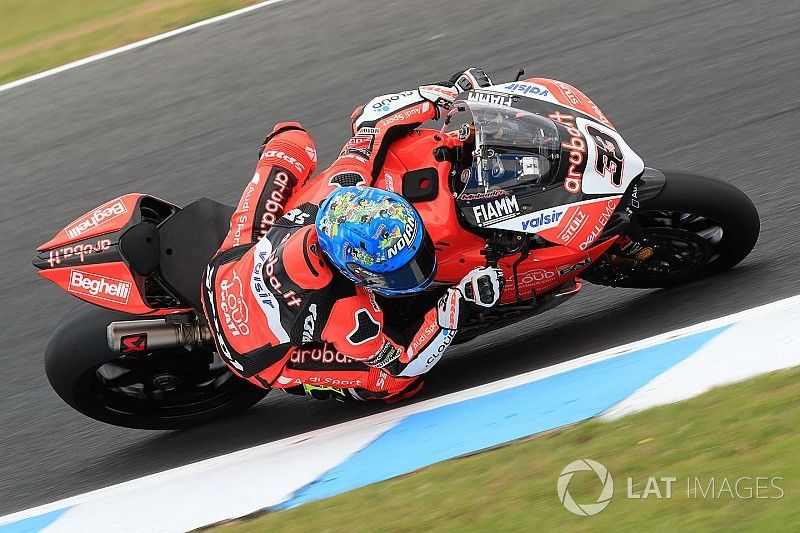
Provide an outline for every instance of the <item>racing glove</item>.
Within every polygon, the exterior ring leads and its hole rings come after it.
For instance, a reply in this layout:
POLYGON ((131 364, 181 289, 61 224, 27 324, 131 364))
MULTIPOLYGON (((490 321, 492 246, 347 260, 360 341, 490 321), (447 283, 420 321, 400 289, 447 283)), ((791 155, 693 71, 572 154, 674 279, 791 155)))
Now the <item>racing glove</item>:
POLYGON ((486 73, 480 68, 476 67, 472 67, 460 72, 456 72, 449 80, 452 86, 459 92, 463 92, 493 85, 492 81, 486 73))
POLYGON ((437 319, 439 326, 445 329, 457 329, 467 318, 472 310, 479 308, 489 308, 494 306, 499 300, 504 279, 502 270, 490 267, 478 267, 469 272, 456 286, 450 288, 444 296, 439 300, 437 308, 437 319))
POLYGON ((419 91, 422 97, 432 102, 440 109, 449 109, 457 97, 459 93, 475 89, 492 85, 492 81, 484 71, 477 67, 472 67, 462 71, 456 72, 449 80, 437 82, 419 87, 419 91))

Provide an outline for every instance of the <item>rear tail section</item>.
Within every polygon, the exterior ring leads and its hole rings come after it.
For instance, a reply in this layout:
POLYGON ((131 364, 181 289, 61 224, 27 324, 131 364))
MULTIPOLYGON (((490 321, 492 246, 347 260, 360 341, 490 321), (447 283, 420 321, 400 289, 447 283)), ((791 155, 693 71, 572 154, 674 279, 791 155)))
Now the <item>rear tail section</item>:
POLYGON ((85 301, 102 307, 134 314, 165 314, 187 307, 178 294, 171 290, 159 274, 159 259, 161 254, 158 231, 159 225, 180 210, 177 206, 151 196, 135 193, 118 197, 90 211, 69 224, 52 239, 39 247, 33 263, 41 276, 53 282, 72 295, 85 301))

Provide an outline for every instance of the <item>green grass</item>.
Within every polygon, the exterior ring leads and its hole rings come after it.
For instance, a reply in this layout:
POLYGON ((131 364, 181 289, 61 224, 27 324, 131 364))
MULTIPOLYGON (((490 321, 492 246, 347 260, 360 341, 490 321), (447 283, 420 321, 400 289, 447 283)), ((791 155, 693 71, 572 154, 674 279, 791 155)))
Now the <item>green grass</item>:
POLYGON ((92 54, 120 46, 255 3, 259 0, 1 0, 0 5, 0 84, 82 58, 92 54))
MULTIPOLYGON (((581 531, 612 530, 636 531, 719 530, 800 531, 800 370, 794 368, 712 391, 690 400, 637 413, 612 422, 590 421, 479 454, 434 465, 421 471, 301 507, 225 524, 213 530, 222 533, 238 533, 262 531, 403 531, 440 530, 499 531, 548 530, 581 531), (572 515, 559 503, 555 481, 565 465, 579 458, 591 458, 605 465, 615 480, 614 495, 608 508, 588 518, 572 515), (754 479, 739 482, 740 496, 747 496, 746 484, 755 490, 756 477, 781 477, 772 488, 769 481, 760 481, 759 495, 773 499, 736 498, 723 491, 720 498, 687 496, 687 479, 699 478, 705 491, 712 477, 718 494, 726 477, 732 488, 736 479, 747 476, 754 479), (671 499, 627 499, 627 477, 633 478, 633 493, 643 493, 648 476, 676 478, 671 499)), ((595 474, 581 471, 572 480, 568 488, 577 503, 593 503, 601 490, 595 474)))

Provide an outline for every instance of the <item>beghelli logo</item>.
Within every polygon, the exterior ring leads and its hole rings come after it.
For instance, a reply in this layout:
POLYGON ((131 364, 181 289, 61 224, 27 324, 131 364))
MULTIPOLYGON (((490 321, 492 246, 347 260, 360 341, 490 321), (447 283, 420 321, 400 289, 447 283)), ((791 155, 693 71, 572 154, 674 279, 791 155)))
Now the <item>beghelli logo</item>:
POLYGON ((122 280, 88 272, 77 270, 71 270, 70 275, 69 284, 67 288, 68 292, 100 299, 122 304, 127 304, 131 291, 132 283, 122 280))
POLYGON ((74 222, 64 230, 69 238, 76 238, 88 231, 89 231, 107 223, 116 218, 123 215, 128 212, 123 200, 112 200, 112 201, 99 207, 90 213, 74 222))
POLYGON ((581 516, 591 516, 600 513, 608 506, 613 495, 613 479, 605 466, 591 459, 579 459, 569 464, 562 470, 557 483, 557 490, 559 499, 566 509, 574 514, 581 516), (583 471, 592 471, 597 475, 602 485, 602 490, 595 503, 579 504, 574 501, 568 490, 568 486, 575 473, 583 471))

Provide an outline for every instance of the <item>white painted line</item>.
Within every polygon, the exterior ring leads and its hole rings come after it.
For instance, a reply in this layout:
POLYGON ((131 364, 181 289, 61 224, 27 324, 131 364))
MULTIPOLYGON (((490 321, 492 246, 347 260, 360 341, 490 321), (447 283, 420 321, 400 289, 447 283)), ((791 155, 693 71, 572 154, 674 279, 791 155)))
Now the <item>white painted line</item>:
POLYGON ((283 2, 288 0, 269 0, 201 21, 120 47, 100 53, 14 81, 0 85, 0 92, 8 90, 81 66, 91 63, 173 37, 192 30, 236 17, 271 5, 283 2))
POLYGON ((206 473, 221 468, 264 458, 288 447, 297 448, 303 441, 323 439, 327 442, 334 443, 343 436, 370 433, 376 436, 407 416, 536 381, 633 351, 646 348, 674 339, 728 325, 761 314, 779 312, 800 304, 800 295, 750 309, 602 351, 555 365, 403 407, 353 420, 247 449, 234 452, 154 474, 141 478, 0 517, 0 525, 16 521, 129 491, 164 483, 191 475, 206 473))
POLYGON ((225 461, 205 461, 193 467, 173 470, 167 481, 164 476, 150 476, 113 487, 96 495, 93 501, 74 506, 43 531, 63 533, 104 533, 110 531, 125 531, 129 533, 182 532, 261 511, 288 500, 296 491, 319 478, 326 472, 342 463, 388 430, 389 426, 362 426, 357 430, 347 428, 334 432, 317 432, 315 436, 301 440, 296 438, 288 445, 276 443, 248 450, 225 461))
POLYGON ((741 381, 759 375, 800 365, 800 346, 797 341, 800 333, 800 306, 789 309, 775 310, 759 315, 757 320, 745 320, 738 322, 710 340, 690 356, 657 376, 631 395, 607 411, 601 418, 612 420, 644 409, 677 402, 699 395, 713 388, 741 381))
MULTIPOLYGON (((386 422, 379 422, 366 417, 349 422, 327 427, 171 469, 0 517, 0 526, 53 511, 101 500, 113 501, 121 498, 128 502, 138 494, 146 496, 156 489, 162 493, 164 487, 178 487, 194 508, 193 513, 201 513, 199 501, 203 499, 201 485, 208 489, 207 483, 197 483, 200 478, 219 482, 219 475, 234 472, 241 481, 234 486, 228 476, 218 486, 236 493, 237 507, 242 503, 246 506, 251 503, 251 496, 258 498, 258 503, 254 508, 246 509, 238 516, 282 502, 292 493, 370 442, 391 427, 391 418, 386 422), (255 473, 260 476, 261 488, 252 490, 247 477, 255 473), (324 455, 317 452, 321 447, 327 451, 324 455), (263 488, 268 483, 272 484, 268 491, 263 488), (269 476, 264 477, 265 468, 269 476), (291 477, 286 471, 291 469, 291 477)), ((180 516, 174 509, 181 507, 180 495, 176 494, 167 506, 145 508, 150 515, 163 511, 180 516)), ((205 502, 210 511, 219 507, 210 502, 205 502)), ((99 520, 96 525, 105 529, 108 524, 99 520)), ((217 516, 213 521, 225 520, 225 516, 217 516)), ((207 489, 206 494, 217 494, 207 489)), ((143 508, 134 506, 140 513, 143 508)))

